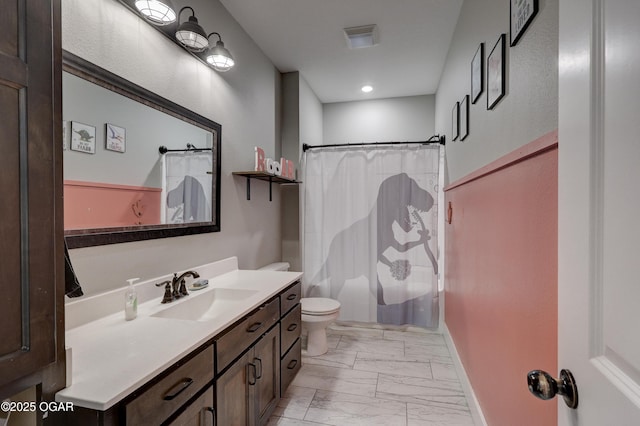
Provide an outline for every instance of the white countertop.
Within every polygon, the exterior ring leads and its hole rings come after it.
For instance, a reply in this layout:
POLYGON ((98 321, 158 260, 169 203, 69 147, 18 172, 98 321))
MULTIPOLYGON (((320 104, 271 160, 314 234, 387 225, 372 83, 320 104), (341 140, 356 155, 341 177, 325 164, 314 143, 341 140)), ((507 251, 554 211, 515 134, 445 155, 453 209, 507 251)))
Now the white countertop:
POLYGON ((160 304, 162 296, 140 304, 138 308, 138 318, 125 322, 123 310, 66 331, 66 346, 72 348, 72 385, 56 393, 56 401, 73 403, 77 406, 104 411, 108 409, 233 323, 300 278, 303 273, 293 272, 235 270, 215 277, 201 276, 209 279, 209 286, 205 289, 191 292, 189 296, 168 304, 160 304), (150 316, 159 311, 207 293, 215 288, 230 288, 256 290, 256 293, 238 303, 237 309, 222 317, 203 322, 155 317, 150 316))

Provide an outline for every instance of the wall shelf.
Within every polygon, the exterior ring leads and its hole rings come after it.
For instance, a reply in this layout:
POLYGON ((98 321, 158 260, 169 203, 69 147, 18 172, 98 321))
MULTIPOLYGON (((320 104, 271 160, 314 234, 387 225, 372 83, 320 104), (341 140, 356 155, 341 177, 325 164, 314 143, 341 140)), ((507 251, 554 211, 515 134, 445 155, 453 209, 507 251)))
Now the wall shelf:
POLYGON ((250 200, 250 183, 251 179, 255 179, 269 182, 269 201, 272 201, 272 183, 283 184, 296 185, 302 183, 302 182, 292 179, 285 178, 278 176, 262 171, 239 171, 237 172, 232 172, 232 174, 238 176, 242 176, 246 178, 247 200, 250 200))

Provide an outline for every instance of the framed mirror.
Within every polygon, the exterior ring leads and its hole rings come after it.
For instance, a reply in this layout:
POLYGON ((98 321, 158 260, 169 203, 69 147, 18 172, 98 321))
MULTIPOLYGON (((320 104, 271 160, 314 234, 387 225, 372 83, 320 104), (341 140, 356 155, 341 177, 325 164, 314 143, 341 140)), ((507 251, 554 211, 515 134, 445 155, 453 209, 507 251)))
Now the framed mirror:
POLYGON ((75 248, 220 231, 220 195, 221 125, 212 121, 68 52, 63 51, 63 134, 65 237, 69 248, 75 248))

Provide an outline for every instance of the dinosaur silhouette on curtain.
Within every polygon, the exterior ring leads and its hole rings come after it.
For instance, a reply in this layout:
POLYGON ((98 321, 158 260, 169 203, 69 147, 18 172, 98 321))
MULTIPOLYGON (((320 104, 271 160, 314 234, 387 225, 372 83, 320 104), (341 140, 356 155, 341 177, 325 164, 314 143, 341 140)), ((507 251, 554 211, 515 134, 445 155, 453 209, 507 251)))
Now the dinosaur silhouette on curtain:
POLYGON ((430 238, 429 231, 420 217, 419 212, 429 212, 434 204, 434 197, 420 186, 404 172, 387 178, 380 185, 375 205, 368 216, 354 223, 340 232, 332 239, 327 256, 319 271, 309 283, 307 297, 320 294, 319 284, 330 278, 330 297, 336 299, 346 280, 363 276, 377 281, 378 305, 385 305, 383 289, 378 277, 370 277, 370 261, 357 261, 363 257, 356 255, 356 250, 363 245, 363 241, 369 241, 369 248, 375 243, 377 260, 390 268, 393 276, 398 280, 406 278, 410 272, 408 261, 398 260, 392 262, 383 253, 391 247, 402 253, 422 244, 436 275, 438 271, 437 261, 428 244, 430 238), (420 239, 400 244, 394 235, 393 226, 395 221, 406 233, 410 232, 416 223, 420 225, 418 232, 420 239), (377 241, 371 241, 371 229, 377 229, 377 241))

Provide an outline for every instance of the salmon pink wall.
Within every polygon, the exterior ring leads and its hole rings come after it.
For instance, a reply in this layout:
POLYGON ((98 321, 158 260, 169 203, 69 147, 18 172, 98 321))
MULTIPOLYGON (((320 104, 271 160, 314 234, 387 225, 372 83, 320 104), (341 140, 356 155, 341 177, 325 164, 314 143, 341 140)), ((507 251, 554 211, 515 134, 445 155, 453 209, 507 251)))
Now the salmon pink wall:
POLYGON ((548 426, 557 424, 556 401, 540 401, 527 392, 526 373, 533 369, 544 369, 553 375, 557 375, 557 169, 557 132, 553 131, 455 182, 445 188, 445 207, 451 202, 452 222, 445 225, 446 258, 445 275, 445 321, 487 422, 490 426, 548 426))
POLYGON ((67 180, 64 181, 64 229, 81 229, 140 225, 159 224, 160 220, 161 188, 142 187, 67 180))

